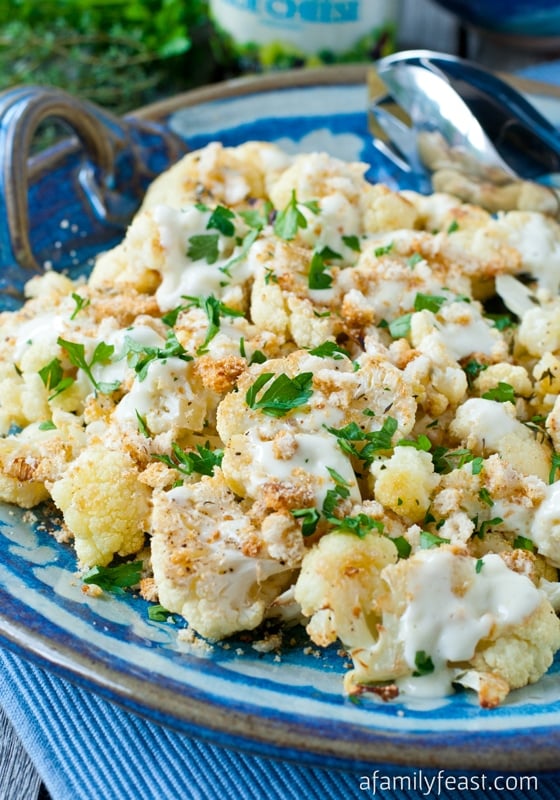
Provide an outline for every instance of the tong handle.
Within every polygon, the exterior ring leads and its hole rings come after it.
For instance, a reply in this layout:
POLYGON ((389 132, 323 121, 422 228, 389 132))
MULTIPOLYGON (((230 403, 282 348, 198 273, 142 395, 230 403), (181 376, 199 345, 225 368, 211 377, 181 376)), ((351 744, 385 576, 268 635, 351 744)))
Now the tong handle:
POLYGON ((92 253, 97 239, 101 244, 123 231, 137 207, 149 182, 188 149, 183 141, 159 124, 131 117, 119 118, 91 102, 79 99, 60 89, 48 87, 24 86, 0 92, 0 151, 4 155, 0 177, 0 291, 20 296, 25 280, 45 269, 45 262, 64 267, 63 254, 57 252, 56 243, 65 212, 87 237, 92 253), (51 118, 61 121, 72 132, 69 137, 36 156, 31 156, 33 139, 42 123, 51 118), (52 241, 44 235, 50 216, 52 241))

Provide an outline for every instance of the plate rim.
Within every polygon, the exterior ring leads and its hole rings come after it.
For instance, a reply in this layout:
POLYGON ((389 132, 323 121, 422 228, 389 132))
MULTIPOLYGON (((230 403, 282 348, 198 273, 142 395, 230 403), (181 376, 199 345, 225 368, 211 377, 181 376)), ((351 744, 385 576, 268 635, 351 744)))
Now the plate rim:
MULTIPOLYGON (((310 738, 309 730, 297 730, 293 722, 267 719, 267 727, 262 727, 262 716, 243 714, 212 704, 221 725, 211 725, 206 703, 188 696, 188 720, 186 707, 171 706, 172 698, 167 697, 164 704, 156 695, 157 686, 150 685, 149 700, 145 695, 146 685, 137 676, 125 675, 102 660, 96 661, 68 646, 50 641, 48 636, 37 636, 18 621, 5 615, 0 607, 0 635, 9 649, 72 682, 97 693, 127 710, 182 733, 193 734, 204 740, 258 754, 289 760, 306 761, 308 765, 323 766, 322 759, 329 758, 329 768, 354 769, 377 763, 392 767, 445 767, 452 769, 518 771, 524 769, 547 771, 557 769, 557 754, 560 743, 560 726, 499 732, 490 743, 484 732, 447 731, 418 734, 410 731, 399 732, 355 726, 363 734, 360 742, 368 740, 368 750, 356 758, 356 742, 350 739, 330 744, 327 737, 310 738), (532 750, 519 745, 526 736, 531 740, 532 750), (535 755, 534 745, 538 740, 539 748, 535 755)), ((346 65, 245 77, 203 87, 149 105, 129 115, 149 120, 160 120, 181 109, 207 102, 288 88, 361 84, 367 79, 372 67, 368 65, 346 65)), ((560 99, 560 88, 554 87, 553 96, 560 99)), ((548 86, 531 80, 533 86, 548 86)), ((53 156, 61 156, 59 149, 53 156)))

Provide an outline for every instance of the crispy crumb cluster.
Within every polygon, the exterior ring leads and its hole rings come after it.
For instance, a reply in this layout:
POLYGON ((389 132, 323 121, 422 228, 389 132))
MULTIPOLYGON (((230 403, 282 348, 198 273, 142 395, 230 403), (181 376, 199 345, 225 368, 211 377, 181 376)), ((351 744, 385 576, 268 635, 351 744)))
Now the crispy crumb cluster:
MULTIPOLYGON (((233 149, 214 144, 190 154, 154 182, 120 245, 99 256, 87 283, 50 272, 29 282, 25 306, 0 318, 0 500, 30 509, 50 498, 60 512, 90 593, 117 569, 121 586, 136 583, 162 616, 181 615, 188 621, 190 639, 217 641, 272 620, 303 623, 316 647, 338 643, 352 662, 343 683, 349 693, 371 690, 388 700, 403 692, 442 694, 458 683, 475 690, 483 707, 496 706, 513 689, 539 680, 559 648, 560 466, 560 226, 551 218, 528 211, 490 213, 441 193, 427 197, 367 183, 362 164, 343 162, 323 153, 289 156, 271 144, 250 142, 233 149), (122 569, 140 558, 144 564, 126 584, 122 569)), ((269 633, 254 644, 258 650, 278 649, 280 636, 269 633)))

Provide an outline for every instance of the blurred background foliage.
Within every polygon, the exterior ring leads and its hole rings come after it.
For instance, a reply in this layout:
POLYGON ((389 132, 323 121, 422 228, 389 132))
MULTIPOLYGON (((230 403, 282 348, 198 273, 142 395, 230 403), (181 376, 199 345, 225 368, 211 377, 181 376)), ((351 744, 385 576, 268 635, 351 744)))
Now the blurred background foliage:
POLYGON ((211 31, 206 0, 41 0, 1 0, 0 7, 9 5, 0 16, 0 90, 19 84, 54 85, 98 103, 119 114, 124 113, 152 101, 214 80, 216 67, 210 48, 211 31))

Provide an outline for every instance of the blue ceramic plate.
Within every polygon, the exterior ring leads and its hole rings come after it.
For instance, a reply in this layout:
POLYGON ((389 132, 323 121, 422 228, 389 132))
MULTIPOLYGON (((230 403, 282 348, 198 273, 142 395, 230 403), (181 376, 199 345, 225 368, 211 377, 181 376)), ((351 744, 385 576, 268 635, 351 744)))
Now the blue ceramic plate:
MULTIPOLYGON (((294 631, 280 652, 258 652, 248 641, 234 640, 208 647, 194 646, 180 633, 184 624, 149 621, 146 601, 131 595, 93 598, 83 592, 70 547, 57 543, 48 531, 56 526, 56 514, 47 508, 28 512, 5 506, 0 509, 0 632, 5 646, 135 712, 180 731, 257 754, 292 758, 304 763, 355 768, 375 763, 495 770, 554 769, 560 744, 560 662, 536 685, 513 693, 501 708, 481 711, 473 694, 465 692, 433 701, 384 701, 373 696, 353 702, 342 695, 343 661, 335 646, 323 652, 310 646, 303 632, 294 631)), ((344 158, 368 161, 370 179, 411 186, 415 180, 395 173, 371 145, 367 131, 365 75, 363 69, 278 76, 198 91, 144 111, 134 146, 144 148, 144 159, 154 156, 153 170, 166 165, 169 130, 196 148, 216 138, 232 146, 250 138, 274 141, 291 151, 323 149, 344 158), (161 121, 164 129, 150 128, 149 119, 161 121)), ((80 110, 67 114, 85 147, 66 143, 29 166, 30 189, 15 202, 3 184, 4 214, 1 247, 4 307, 12 305, 26 273, 13 262, 18 256, 27 271, 51 265, 77 274, 86 269, 96 251, 116 241, 123 233, 117 216, 131 204, 130 176, 119 184, 119 169, 131 170, 129 159, 117 165, 107 182, 100 171, 108 154, 92 151, 80 110), (28 209, 31 235, 24 230, 16 242, 12 235, 28 209)), ((113 140, 129 136, 137 122, 119 121, 113 140)), ((14 112, 4 116, 4 140, 22 141, 10 131, 14 112)), ((560 117, 560 105, 548 101, 541 108, 560 117)), ((88 108, 89 122, 100 123, 96 110, 88 108)), ((21 101, 12 95, 4 100, 4 109, 21 101)), ((102 128, 115 121, 102 119, 102 128)))

